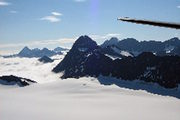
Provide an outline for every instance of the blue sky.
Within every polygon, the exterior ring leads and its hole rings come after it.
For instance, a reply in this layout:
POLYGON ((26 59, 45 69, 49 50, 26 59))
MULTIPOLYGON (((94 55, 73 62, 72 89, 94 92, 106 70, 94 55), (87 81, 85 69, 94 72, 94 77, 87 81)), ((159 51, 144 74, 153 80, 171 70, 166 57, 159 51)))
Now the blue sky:
POLYGON ((70 47, 77 37, 84 35, 89 35, 100 44, 105 40, 113 36, 117 37, 121 39, 131 37, 135 38, 139 40, 154 40, 161 41, 166 40, 173 37, 180 37, 180 30, 139 25, 117 21, 117 17, 125 17, 127 16, 132 18, 143 19, 157 20, 164 21, 176 22, 180 22, 180 0, 0 0, 0 54, 11 52, 17 52, 25 46, 30 46, 30 48, 38 47, 42 48, 43 47, 53 48, 57 46, 61 46, 70 47))

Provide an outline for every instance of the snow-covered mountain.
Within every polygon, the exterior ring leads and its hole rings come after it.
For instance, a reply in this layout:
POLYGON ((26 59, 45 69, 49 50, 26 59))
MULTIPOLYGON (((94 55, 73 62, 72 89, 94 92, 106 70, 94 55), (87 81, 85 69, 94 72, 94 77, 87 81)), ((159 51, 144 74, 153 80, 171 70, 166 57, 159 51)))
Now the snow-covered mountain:
POLYGON ((167 88, 173 88, 177 87, 180 82, 180 57, 176 56, 165 56, 163 57, 157 56, 150 52, 144 52, 139 55, 136 57, 131 56, 128 52, 123 51, 119 51, 115 48, 113 49, 116 53, 120 53, 125 55, 126 56, 121 59, 116 59, 114 60, 102 51, 102 48, 96 44, 97 43, 87 36, 81 36, 74 44, 72 48, 67 54, 63 60, 52 70, 57 73, 59 72, 63 72, 64 73, 63 78, 66 78, 73 77, 77 78, 85 76, 94 76, 98 77, 99 75, 110 76, 123 79, 126 80, 133 80, 138 79, 149 82, 154 82, 159 84, 167 88), (153 69, 148 69, 150 68, 155 68, 153 69))

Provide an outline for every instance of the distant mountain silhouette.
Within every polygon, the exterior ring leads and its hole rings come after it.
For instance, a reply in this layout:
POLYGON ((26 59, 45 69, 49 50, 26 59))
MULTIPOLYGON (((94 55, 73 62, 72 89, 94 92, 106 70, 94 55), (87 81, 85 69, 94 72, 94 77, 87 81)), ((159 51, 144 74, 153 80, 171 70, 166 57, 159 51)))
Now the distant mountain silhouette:
POLYGON ((46 48, 44 48, 41 50, 37 48, 35 49, 29 49, 28 47, 24 47, 17 55, 17 56, 22 57, 26 57, 30 58, 35 57, 41 57, 46 56, 50 57, 58 54, 63 54, 60 52, 57 53, 46 48))
POLYGON ((41 57, 40 59, 37 59, 41 62, 46 63, 50 63, 54 61, 55 60, 53 60, 50 58, 46 56, 41 57))
POLYGON ((6 58, 19 57, 25 57, 30 58, 35 57, 39 58, 45 56, 50 57, 56 55, 60 55, 64 54, 61 52, 65 52, 69 50, 68 49, 60 47, 55 48, 54 50, 50 50, 46 48, 40 49, 39 48, 31 49, 26 46, 26 47, 23 48, 18 54, 10 55, 3 55, 2 57, 6 58))
POLYGON ((101 46, 103 48, 113 45, 119 44, 117 43, 119 42, 118 38, 114 37, 113 36, 110 40, 106 40, 101 46))
POLYGON ((21 87, 27 86, 31 84, 36 83, 35 81, 28 79, 24 78, 11 75, 9 76, 0 76, 0 84, 5 85, 17 85, 21 87))
MULTIPOLYGON (((128 38, 117 42, 113 42, 105 41, 101 46, 106 54, 105 49, 110 48, 115 46, 121 50, 124 51, 128 52, 136 56, 142 53, 143 52, 151 52, 159 56, 172 55, 179 55, 180 57, 180 42, 179 38, 176 38, 176 37, 169 40, 163 42, 155 41, 142 41, 140 42, 133 38, 128 38)), ((117 41, 117 39, 115 40, 117 41)))
MULTIPOLYGON (((159 56, 155 55, 151 52, 143 52, 136 57, 131 56, 120 58, 122 59, 116 59, 114 60, 105 54, 101 47, 96 44, 97 43, 87 36, 81 36, 81 37, 77 39, 72 48, 67 54, 63 60, 52 70, 57 73, 59 72, 63 72, 65 74, 61 77, 64 78, 77 78, 85 76, 92 76, 97 77, 100 75, 106 76, 110 76, 123 79, 126 80, 135 80, 137 79, 142 80, 148 82, 152 82, 157 83, 162 86, 168 88, 176 88, 180 82, 180 57, 178 56, 159 56)), ((125 45, 128 40, 128 45, 129 47, 133 47, 132 43, 136 45, 133 46, 138 46, 139 42, 133 39, 128 39, 121 42, 125 45)), ((130 50, 136 50, 133 48, 123 47, 130 50)))
POLYGON ((60 53, 64 51, 68 51, 69 49, 61 47, 56 47, 53 51, 57 53, 60 53))

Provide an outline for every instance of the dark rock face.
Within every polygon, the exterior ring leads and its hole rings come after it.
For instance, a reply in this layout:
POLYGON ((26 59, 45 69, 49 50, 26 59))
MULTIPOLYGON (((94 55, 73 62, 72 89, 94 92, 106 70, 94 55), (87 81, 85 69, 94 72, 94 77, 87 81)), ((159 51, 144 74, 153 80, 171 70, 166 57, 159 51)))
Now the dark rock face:
POLYGON ((72 48, 65 57, 62 61, 62 62, 57 65, 53 70, 55 72, 60 72, 64 71, 64 77, 68 77, 72 76, 75 77, 81 75, 81 74, 86 75, 84 72, 84 68, 83 67, 85 62, 89 55, 90 55, 99 48, 96 43, 92 39, 87 36, 81 36, 74 44, 72 48))
POLYGON ((152 82, 157 83, 162 86, 168 88, 173 88, 177 87, 180 82, 180 57, 178 56, 157 56, 150 52, 144 52, 139 55, 136 57, 125 57, 121 59, 119 59, 113 60, 108 57, 102 52, 102 48, 97 45, 93 40, 86 36, 81 36, 75 43, 72 48, 62 61, 62 62, 57 65, 53 70, 53 71, 57 73, 60 72, 64 72, 63 78, 72 78, 70 77, 76 78, 86 76, 92 76, 96 77, 100 75, 106 76, 110 76, 123 79, 126 80, 135 80, 137 79, 142 80, 148 82, 152 82))
POLYGON ((54 61, 55 60, 53 60, 50 58, 46 56, 44 56, 38 60, 41 62, 46 63, 50 63, 54 61))
POLYGON ((114 67, 112 71, 112 76, 114 77, 121 78, 127 80, 131 80, 138 79, 143 80, 147 82, 153 82, 158 83, 158 84, 167 88, 173 88, 178 87, 178 83, 180 83, 180 57, 176 56, 163 56, 165 57, 156 56, 151 53, 143 53, 138 56, 133 58, 132 57, 121 59, 123 60, 118 60, 118 59, 113 62, 114 66, 113 64, 114 67))
POLYGON ((27 86, 31 84, 36 83, 35 81, 28 79, 24 78, 11 75, 9 76, 0 76, 0 84, 7 85, 19 85, 17 86, 22 87, 27 86))

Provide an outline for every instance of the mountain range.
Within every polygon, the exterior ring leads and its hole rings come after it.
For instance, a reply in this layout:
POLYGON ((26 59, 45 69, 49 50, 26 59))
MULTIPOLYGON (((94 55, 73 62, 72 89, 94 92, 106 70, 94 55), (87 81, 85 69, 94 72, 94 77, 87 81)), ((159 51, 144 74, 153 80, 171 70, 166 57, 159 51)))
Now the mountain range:
POLYGON ((28 58, 35 57, 41 57, 46 56, 50 57, 58 54, 62 54, 61 51, 57 51, 57 52, 53 50, 50 50, 46 48, 40 49, 37 48, 33 49, 29 49, 28 47, 24 47, 18 54, 19 57, 30 57, 28 58))
MULTIPOLYGON (((116 45, 113 41, 113 44, 110 44, 110 48, 114 47, 113 51, 119 51, 114 48, 119 48, 121 55, 117 56, 122 58, 111 59, 110 55, 104 48, 108 48, 108 44, 99 46, 92 39, 87 36, 82 36, 76 40, 73 46, 62 61, 52 70, 56 73, 63 72, 62 78, 77 78, 85 76, 90 76, 97 77, 100 75, 107 76, 111 76, 116 78, 120 78, 124 80, 141 80, 143 81, 157 83, 162 86, 166 88, 176 88, 180 82, 180 57, 174 54, 172 56, 171 54, 160 56, 153 52, 165 50, 167 44, 173 46, 174 48, 178 47, 179 42, 177 38, 174 38, 168 41, 164 42, 139 42, 134 39, 127 39, 122 41, 118 41, 116 45), (134 51, 140 53, 136 56, 132 54, 134 51), (146 46, 150 44, 149 49, 148 47, 144 48, 142 46, 146 46), (159 46, 162 46, 162 48, 155 48, 159 46), (155 44, 155 47, 151 44, 155 44), (124 55, 122 54, 124 51, 124 55)), ((106 81, 112 83, 112 81, 106 81)))
POLYGON ((40 58, 44 56, 50 57, 55 55, 59 55, 63 54, 64 51, 68 51, 68 49, 60 47, 55 48, 54 50, 50 50, 46 48, 40 49, 39 48, 31 49, 26 46, 26 47, 23 48, 19 53, 14 55, 4 56, 2 56, 6 58, 13 57, 25 57, 29 58, 36 57, 40 58))
POLYGON ((139 41, 133 38, 129 38, 121 40, 119 40, 116 38, 111 38, 111 39, 104 42, 101 46, 105 54, 109 54, 117 57, 122 56, 121 52, 123 51, 127 53, 132 56, 136 56, 142 53, 143 52, 151 52, 159 56, 172 55, 179 55, 180 57, 180 42, 179 38, 175 37, 175 38, 170 39, 163 42, 157 41, 139 41))

